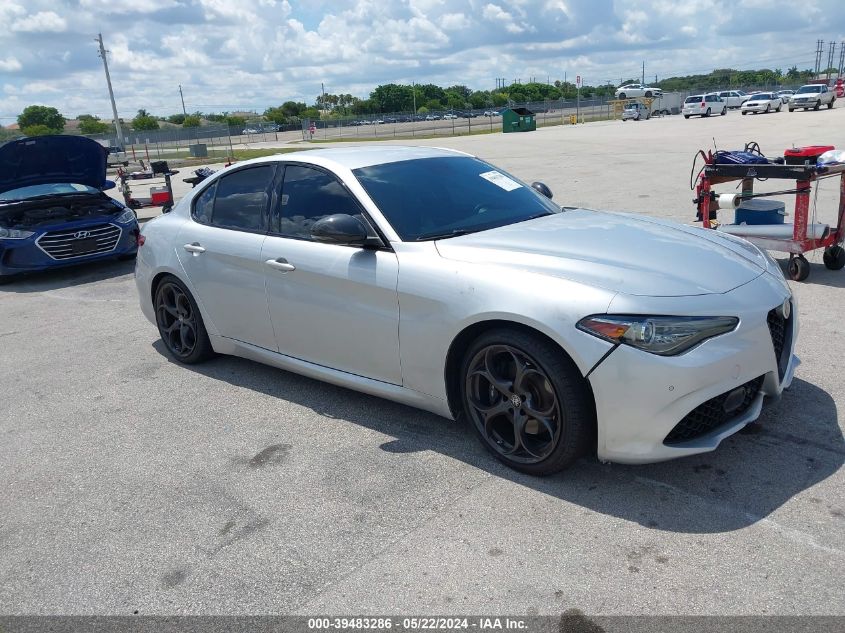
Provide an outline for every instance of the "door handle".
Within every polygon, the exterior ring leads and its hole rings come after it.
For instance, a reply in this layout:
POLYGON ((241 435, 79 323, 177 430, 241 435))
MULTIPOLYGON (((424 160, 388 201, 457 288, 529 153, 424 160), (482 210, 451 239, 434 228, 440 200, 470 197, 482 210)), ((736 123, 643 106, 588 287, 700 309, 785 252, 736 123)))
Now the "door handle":
POLYGON ((206 249, 196 242, 188 244, 186 244, 182 247, 187 251, 191 253, 204 253, 206 249))
POLYGON ((296 270, 295 266, 287 262, 288 261, 284 258, 281 257, 276 259, 270 259, 265 261, 265 264, 276 270, 284 272, 288 272, 296 270))

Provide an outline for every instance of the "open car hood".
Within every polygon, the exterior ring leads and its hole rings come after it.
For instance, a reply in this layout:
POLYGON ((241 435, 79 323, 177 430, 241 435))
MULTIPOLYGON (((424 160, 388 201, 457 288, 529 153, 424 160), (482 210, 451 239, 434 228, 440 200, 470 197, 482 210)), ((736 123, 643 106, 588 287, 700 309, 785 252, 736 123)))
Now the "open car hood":
POLYGON ((50 135, 16 140, 0 146, 0 193, 26 186, 57 183, 76 183, 102 190, 113 184, 106 180, 106 174, 108 150, 97 142, 86 137, 63 135, 50 135))

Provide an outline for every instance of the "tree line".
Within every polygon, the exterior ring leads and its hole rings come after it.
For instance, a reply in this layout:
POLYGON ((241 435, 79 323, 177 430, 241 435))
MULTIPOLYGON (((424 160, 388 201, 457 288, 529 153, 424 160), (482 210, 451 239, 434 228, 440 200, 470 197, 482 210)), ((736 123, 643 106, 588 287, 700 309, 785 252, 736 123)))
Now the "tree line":
MULTIPOLYGON (((460 84, 444 88, 433 84, 401 84, 393 83, 378 85, 365 100, 348 94, 322 93, 316 96, 314 105, 310 106, 302 102, 288 101, 250 117, 221 113, 179 113, 164 117, 153 116, 145 109, 139 109, 129 123, 132 130, 157 130, 165 122, 185 128, 198 127, 206 121, 241 128, 253 120, 270 121, 280 125, 297 123, 304 119, 316 120, 385 113, 412 112, 423 114, 432 111, 498 108, 517 103, 569 100, 577 98, 578 90, 572 82, 556 80, 548 83, 534 82, 516 83, 491 90, 475 90, 460 84)), ((783 85, 799 85, 813 78, 815 73, 811 69, 800 71, 794 66, 784 72, 780 69, 745 70, 717 69, 710 73, 667 78, 651 84, 666 91, 707 91, 747 86, 772 87, 783 85)), ((63 132, 67 121, 55 107, 32 105, 25 108, 17 120, 22 134, 33 136, 63 132)), ((77 116, 80 134, 114 134, 114 124, 89 114, 77 116)), ((613 97, 617 86, 609 83, 602 85, 584 85, 579 93, 582 98, 613 97)), ((621 83, 640 83, 635 77, 621 83)), ((836 74, 837 70, 832 68, 822 72, 836 74)), ((6 137, 12 133, 7 130, 0 130, 6 137)))

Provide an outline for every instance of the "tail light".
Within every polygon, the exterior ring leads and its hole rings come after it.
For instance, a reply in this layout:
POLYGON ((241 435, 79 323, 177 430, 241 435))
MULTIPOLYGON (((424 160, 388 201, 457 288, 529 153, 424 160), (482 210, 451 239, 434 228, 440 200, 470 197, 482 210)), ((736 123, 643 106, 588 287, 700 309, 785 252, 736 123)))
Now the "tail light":
POLYGON ((139 229, 136 227, 133 231, 134 236, 138 247, 142 246, 145 242, 145 236, 141 234, 139 229))
POLYGON ((704 108, 706 104, 705 102, 701 102, 700 106, 703 108, 703 106, 704 108))

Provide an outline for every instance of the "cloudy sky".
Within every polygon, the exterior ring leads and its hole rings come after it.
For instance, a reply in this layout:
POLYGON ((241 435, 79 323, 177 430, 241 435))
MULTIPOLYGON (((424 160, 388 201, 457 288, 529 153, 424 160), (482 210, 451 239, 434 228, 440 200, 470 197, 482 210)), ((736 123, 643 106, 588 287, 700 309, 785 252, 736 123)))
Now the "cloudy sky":
POLYGON ((181 111, 178 88, 181 83, 188 111, 259 110, 291 99, 312 103, 324 83, 326 91, 366 97, 376 85, 389 82, 463 84, 475 89, 493 89, 497 78, 547 81, 581 74, 588 84, 639 76, 643 60, 647 78, 706 72, 718 67, 762 68, 814 67, 816 40, 825 39, 824 66, 827 62, 828 42, 845 40, 845 0, 167 0, 0 0, 0 124, 11 124, 24 106, 35 103, 55 106, 68 117, 84 112, 111 118, 102 66, 94 39, 101 31, 106 42, 120 116, 131 116, 141 107, 161 116, 181 111))

